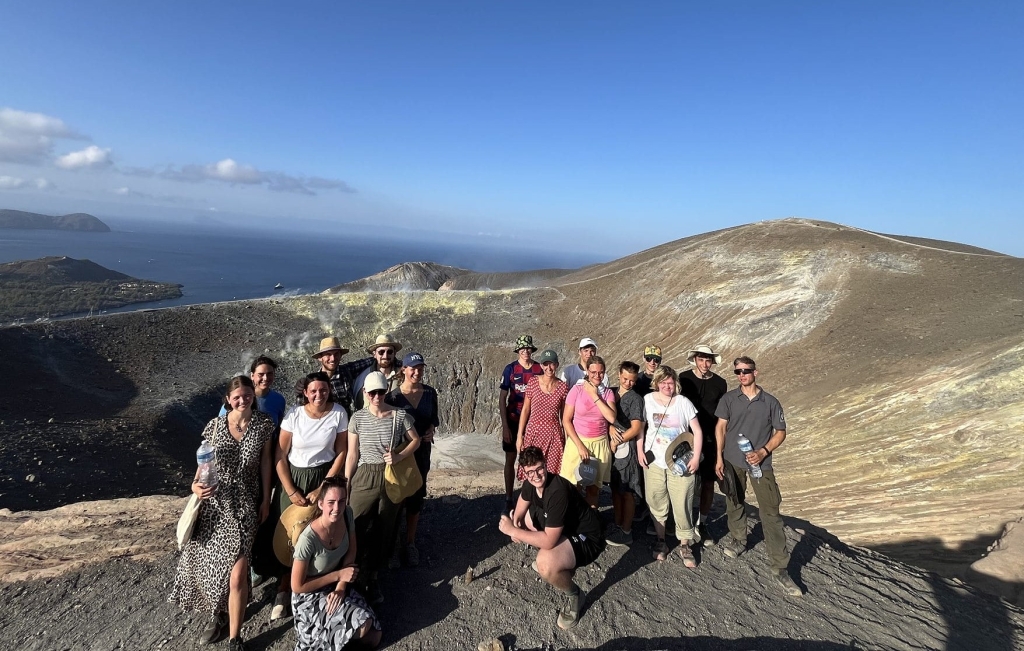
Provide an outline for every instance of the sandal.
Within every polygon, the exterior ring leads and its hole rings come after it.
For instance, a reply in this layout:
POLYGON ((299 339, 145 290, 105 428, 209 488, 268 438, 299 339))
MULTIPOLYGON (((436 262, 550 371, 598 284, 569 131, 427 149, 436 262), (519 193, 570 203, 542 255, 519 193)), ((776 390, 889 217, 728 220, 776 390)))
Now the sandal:
POLYGON ((668 548, 666 543, 664 539, 659 539, 654 546, 653 551, 653 555, 654 559, 658 561, 662 561, 666 560, 668 552, 668 548))
POLYGON ((696 560, 688 542, 690 541, 686 541, 679 546, 679 554, 685 567, 689 569, 695 569, 697 566, 696 560))

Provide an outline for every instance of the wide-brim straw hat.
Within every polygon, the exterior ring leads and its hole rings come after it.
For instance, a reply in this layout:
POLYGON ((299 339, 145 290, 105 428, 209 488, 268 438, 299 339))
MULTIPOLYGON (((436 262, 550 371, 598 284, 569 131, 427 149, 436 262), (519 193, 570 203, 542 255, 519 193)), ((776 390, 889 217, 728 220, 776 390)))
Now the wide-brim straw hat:
POLYGON ((663 459, 667 467, 671 468, 675 461, 677 449, 683 444, 687 443, 692 451, 694 444, 694 437, 692 432, 682 432, 668 445, 663 459))
POLYGON ((722 356, 714 352, 711 347, 703 344, 701 344, 688 351, 687 360, 690 363, 695 365, 695 359, 698 354, 710 356, 713 358, 715 364, 721 363, 722 356))
POLYGON ((317 506, 313 504, 304 507, 293 504, 286 508, 282 513, 274 533, 273 546, 276 557, 283 565, 290 567, 293 562, 294 545, 299 536, 312 519, 317 515, 317 506))
POLYGON ((349 352, 349 349, 341 346, 340 341, 337 337, 325 337, 321 340, 319 350, 310 356, 315 359, 324 354, 330 352, 338 351, 343 355, 349 352))
POLYGON ((396 340, 389 334, 382 334, 377 337, 374 343, 366 348, 367 352, 372 354, 378 347, 385 346, 391 347, 396 353, 402 349, 402 344, 396 340))

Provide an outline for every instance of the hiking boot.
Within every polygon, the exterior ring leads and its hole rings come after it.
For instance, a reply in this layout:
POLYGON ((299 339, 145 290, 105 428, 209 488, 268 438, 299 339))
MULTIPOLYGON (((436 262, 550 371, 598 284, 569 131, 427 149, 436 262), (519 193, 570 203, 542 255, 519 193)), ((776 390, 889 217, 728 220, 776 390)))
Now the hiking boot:
POLYGON ((776 581, 783 589, 788 596, 799 597, 803 595, 803 591, 795 583, 786 570, 779 570, 775 577, 776 581))
POLYGON ((697 532, 704 547, 710 547, 715 545, 715 541, 708 530, 707 526, 704 524, 699 524, 697 528, 697 532))
POLYGON ((736 558, 744 552, 746 548, 745 542, 741 542, 728 535, 723 546, 723 551, 724 555, 730 558, 736 558))
POLYGON ((406 546, 406 559, 408 567, 417 567, 420 562, 420 558, 418 549, 413 543, 406 546))
POLYGON ((275 598, 273 607, 270 616, 270 621, 276 621, 287 617, 291 615, 290 600, 290 592, 278 592, 275 598))
POLYGON ((623 546, 627 547, 631 545, 633 541, 633 538, 630 532, 626 532, 616 526, 606 537, 606 541, 608 545, 617 546, 623 546))
POLYGON ((587 593, 580 588, 577 594, 568 596, 565 607, 558 613, 556 621, 557 625, 560 629, 565 630, 572 628, 578 623, 579 616, 585 604, 587 593))
POLYGON ((243 641, 239 636, 235 638, 230 638, 228 642, 228 651, 245 651, 246 647, 243 641))
POLYGON ((227 622, 227 618, 225 613, 215 613, 212 617, 208 625, 201 634, 200 641, 201 644, 211 644, 217 642, 223 634, 223 630, 227 622))

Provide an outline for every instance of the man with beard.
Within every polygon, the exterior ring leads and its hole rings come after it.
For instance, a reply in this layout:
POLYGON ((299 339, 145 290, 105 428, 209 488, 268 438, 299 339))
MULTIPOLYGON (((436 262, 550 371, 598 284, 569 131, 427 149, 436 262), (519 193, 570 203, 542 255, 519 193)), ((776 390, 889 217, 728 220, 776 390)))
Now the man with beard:
POLYGON ((311 356, 318 361, 322 370, 330 377, 331 393, 330 400, 343 405, 348 415, 353 412, 352 393, 352 387, 355 380, 364 370, 370 368, 374 362, 373 357, 358 360, 344 364, 340 364, 342 357, 350 350, 341 346, 338 338, 332 336, 322 339, 319 350, 311 356))
POLYGON ((402 344, 396 340, 389 334, 383 334, 378 336, 373 344, 369 345, 366 349, 373 357, 369 358, 371 362, 371 367, 364 370, 355 381, 352 388, 353 405, 356 410, 363 408, 364 404, 363 391, 364 382, 370 373, 378 371, 383 374, 387 382, 387 392, 389 393, 400 386, 403 378, 401 367, 401 362, 397 357, 397 352, 402 349, 402 344))
POLYGON ((717 460, 717 448, 715 432, 717 421, 715 414, 720 399, 729 390, 725 379, 711 371, 711 367, 721 361, 721 355, 716 353, 708 345, 700 344, 688 351, 687 358, 688 362, 695 367, 680 374, 679 379, 682 394, 697 408, 697 416, 703 435, 703 459, 700 463, 698 474, 699 482, 699 507, 698 532, 705 545, 713 545, 714 541, 707 530, 706 521, 714 501, 714 486, 717 479, 715 468, 717 460))

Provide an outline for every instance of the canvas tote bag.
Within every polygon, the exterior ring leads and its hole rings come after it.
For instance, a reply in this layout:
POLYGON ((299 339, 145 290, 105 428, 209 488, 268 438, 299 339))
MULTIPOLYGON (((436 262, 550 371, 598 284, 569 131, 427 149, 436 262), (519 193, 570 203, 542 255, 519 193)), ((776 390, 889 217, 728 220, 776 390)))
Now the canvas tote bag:
MULTIPOLYGON (((393 503, 398 504, 418 491, 423 485, 423 479, 416 462, 415 455, 409 455, 408 457, 396 464, 387 464, 384 471, 385 489, 387 496, 393 503)), ((392 433, 392 454, 397 453, 395 439, 395 432, 397 428, 397 409, 394 413, 392 433)))

